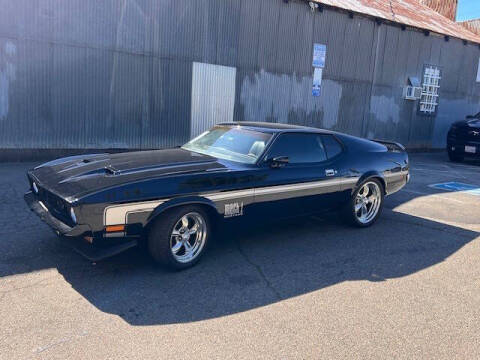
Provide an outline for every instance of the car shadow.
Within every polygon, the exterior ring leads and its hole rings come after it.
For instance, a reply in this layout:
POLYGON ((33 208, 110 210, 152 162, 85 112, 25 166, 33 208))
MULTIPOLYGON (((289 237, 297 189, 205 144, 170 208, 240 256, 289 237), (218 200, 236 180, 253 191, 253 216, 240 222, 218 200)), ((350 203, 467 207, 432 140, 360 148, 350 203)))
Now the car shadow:
POLYGON ((198 266, 179 272, 170 272, 156 266, 143 251, 134 249, 96 264, 88 262, 75 253, 24 207, 19 210, 18 193, 5 189, 4 204, 0 209, 3 230, 10 235, 0 243, 0 278, 12 275, 54 268, 84 298, 101 311, 119 316, 129 324, 139 326, 192 322, 221 317, 269 305, 283 300, 321 290, 346 281, 361 281, 380 282, 407 276, 440 263, 479 236, 478 232, 398 212, 394 208, 419 196, 411 193, 403 192, 399 196, 387 199, 384 211, 378 222, 370 228, 360 229, 347 226, 335 215, 328 217, 310 217, 279 222, 264 223, 258 218, 258 226, 237 225, 223 228, 198 266), (9 217, 16 222, 6 222, 9 217))
POLYGON ((383 218, 373 227, 366 229, 349 228, 334 219, 310 218, 247 228, 235 227, 223 230, 209 252, 197 266, 182 272, 169 272, 155 266, 145 254, 136 249, 101 263, 79 270, 73 267, 59 267, 58 270, 73 288, 101 311, 118 315, 131 325, 149 325, 192 322, 238 313, 325 288, 346 281, 364 280, 377 282, 410 275, 441 262, 479 235, 475 232, 387 210, 383 218))

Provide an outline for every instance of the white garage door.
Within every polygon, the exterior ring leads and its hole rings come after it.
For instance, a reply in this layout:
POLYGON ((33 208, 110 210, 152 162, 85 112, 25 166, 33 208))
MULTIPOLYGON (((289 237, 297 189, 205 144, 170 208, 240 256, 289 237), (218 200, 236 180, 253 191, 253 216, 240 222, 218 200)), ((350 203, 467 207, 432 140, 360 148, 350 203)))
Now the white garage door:
POLYGON ((194 62, 192 74, 191 123, 191 137, 194 137, 218 123, 233 121, 233 117, 235 98, 235 88, 236 68, 217 65, 194 62))

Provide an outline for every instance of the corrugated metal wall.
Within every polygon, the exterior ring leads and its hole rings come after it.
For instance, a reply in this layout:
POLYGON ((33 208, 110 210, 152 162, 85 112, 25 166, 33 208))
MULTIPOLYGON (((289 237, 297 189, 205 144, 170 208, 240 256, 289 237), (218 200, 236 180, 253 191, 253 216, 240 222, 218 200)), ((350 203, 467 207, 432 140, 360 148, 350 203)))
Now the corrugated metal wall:
POLYGON ((236 68, 234 120, 276 121, 310 125, 342 131, 356 135, 396 140, 413 147, 443 147, 449 123, 479 110, 480 90, 475 80, 480 52, 478 47, 453 38, 447 42, 441 37, 433 35, 426 37, 420 32, 376 23, 370 19, 329 10, 312 14, 304 2, 272 0, 30 0, 0 0, 0 144, 0 148, 155 148, 177 145, 189 139, 191 127, 193 62, 221 65, 236 68), (402 90, 409 76, 421 77, 424 64, 434 64, 442 67, 439 111, 436 117, 418 116, 416 103, 402 99, 402 90), (320 97, 312 97, 312 43, 327 44, 327 54, 320 97))

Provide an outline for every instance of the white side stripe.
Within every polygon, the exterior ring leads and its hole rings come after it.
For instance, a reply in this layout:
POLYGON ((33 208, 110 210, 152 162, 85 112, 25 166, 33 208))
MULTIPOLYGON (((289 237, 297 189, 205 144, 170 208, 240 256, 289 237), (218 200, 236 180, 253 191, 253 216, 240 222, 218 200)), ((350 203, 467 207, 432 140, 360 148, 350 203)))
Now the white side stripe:
MULTIPOLYGON (((199 196, 209 199, 214 202, 247 197, 253 197, 259 195, 265 195, 285 193, 313 189, 323 189, 327 187, 331 187, 343 185, 353 185, 359 180, 359 176, 345 179, 330 179, 326 180, 294 184, 269 186, 254 189, 238 190, 229 191, 205 194, 199 196)), ((125 224, 129 213, 148 211, 152 211, 160 205, 170 199, 161 199, 152 201, 113 205, 106 207, 104 213, 104 226, 110 225, 125 224)))
POLYGON ((255 195, 259 195, 280 193, 294 191, 304 190, 317 188, 321 188, 352 183, 353 184, 357 182, 359 178, 343 179, 335 179, 320 181, 304 183, 287 185, 280 185, 268 187, 259 188, 255 189, 255 195))
POLYGON ((132 212, 147 211, 152 211, 158 206, 167 201, 168 199, 159 200, 129 204, 122 204, 109 206, 105 208, 104 213, 104 222, 105 226, 111 225, 124 224, 126 223, 126 218, 128 213, 132 212))
POLYGON ((246 189, 248 190, 232 191, 224 192, 207 194, 205 195, 200 195, 207 198, 213 201, 219 201, 234 198, 239 198, 253 196, 255 190, 253 189, 246 189))

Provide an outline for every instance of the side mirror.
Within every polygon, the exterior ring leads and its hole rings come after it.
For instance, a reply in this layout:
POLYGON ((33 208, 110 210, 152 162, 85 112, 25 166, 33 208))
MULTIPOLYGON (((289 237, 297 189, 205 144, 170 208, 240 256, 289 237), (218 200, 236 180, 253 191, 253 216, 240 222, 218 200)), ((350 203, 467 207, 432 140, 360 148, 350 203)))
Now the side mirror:
POLYGON ((286 156, 278 156, 280 157, 276 157, 270 160, 270 167, 273 168, 278 168, 283 167, 287 164, 289 163, 289 158, 286 156))

